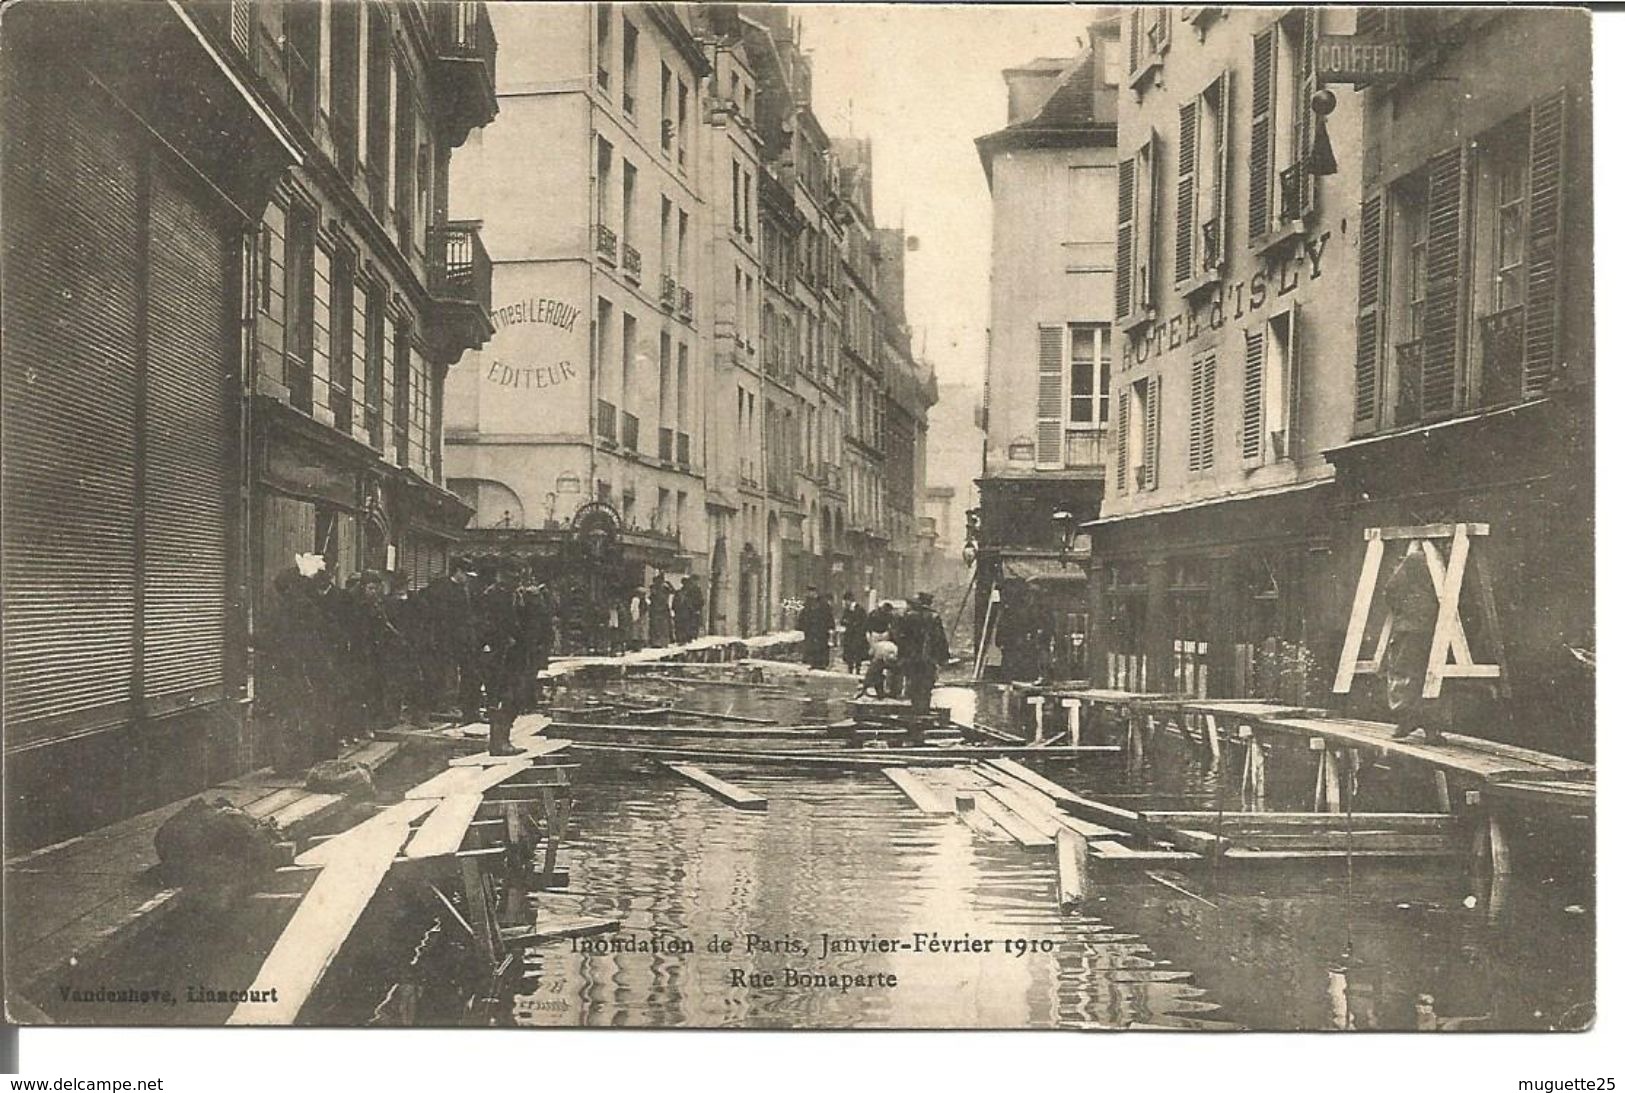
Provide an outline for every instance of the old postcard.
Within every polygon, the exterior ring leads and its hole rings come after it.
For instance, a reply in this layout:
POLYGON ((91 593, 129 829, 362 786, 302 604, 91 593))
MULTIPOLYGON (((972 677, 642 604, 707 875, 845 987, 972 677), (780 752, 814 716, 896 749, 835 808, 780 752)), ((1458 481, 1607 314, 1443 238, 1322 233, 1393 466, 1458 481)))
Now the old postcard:
POLYGON ((3 587, 6 1020, 25 1025, 1584 1031, 1596 1020, 1592 16, 1579 8, 524 3, 405 0, 22 0, 3 9, 3 587))

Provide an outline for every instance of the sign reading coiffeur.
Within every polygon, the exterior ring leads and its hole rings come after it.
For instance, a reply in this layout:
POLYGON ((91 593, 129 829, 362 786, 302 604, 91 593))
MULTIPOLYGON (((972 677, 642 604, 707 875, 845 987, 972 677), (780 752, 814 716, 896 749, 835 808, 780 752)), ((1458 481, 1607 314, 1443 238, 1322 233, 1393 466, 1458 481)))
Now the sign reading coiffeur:
POLYGON ((1316 41, 1316 70, 1322 82, 1367 84, 1397 81, 1410 75, 1410 56, 1407 44, 1399 39, 1366 35, 1322 35, 1316 41))

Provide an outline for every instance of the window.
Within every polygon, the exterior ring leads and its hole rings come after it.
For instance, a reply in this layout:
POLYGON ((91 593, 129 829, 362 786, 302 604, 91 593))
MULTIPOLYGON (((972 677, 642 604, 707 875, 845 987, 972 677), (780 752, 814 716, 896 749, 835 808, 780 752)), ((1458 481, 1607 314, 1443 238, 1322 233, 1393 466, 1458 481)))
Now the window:
POLYGON ((1131 84, 1138 90, 1155 70, 1160 67, 1163 55, 1167 52, 1172 28, 1171 8, 1165 6, 1133 5, 1128 10, 1128 26, 1129 76, 1131 84))
POLYGON ((629 408, 635 400, 638 380, 636 370, 637 321, 635 317, 625 313, 622 324, 622 371, 621 378, 622 406, 629 408))
POLYGON ((364 388, 365 408, 365 423, 369 443, 374 449, 381 450, 384 442, 382 413, 384 378, 384 358, 386 338, 385 325, 386 291, 381 285, 375 285, 368 291, 366 303, 366 372, 364 388))
POLYGON ((676 132, 678 166, 681 171, 686 167, 688 142, 689 89, 685 81, 678 79, 678 86, 676 132))
POLYGON ((672 74, 668 65, 662 60, 661 67, 660 98, 660 113, 661 121, 660 144, 662 152, 669 155, 673 146, 675 134, 675 125, 672 115, 672 74))
POLYGON ((1213 469, 1215 461, 1215 443, 1216 373, 1217 355, 1211 352, 1193 359, 1190 386, 1188 457, 1188 470, 1192 473, 1213 469))
POLYGON ((312 406, 312 362, 314 335, 314 214, 304 205, 294 205, 289 209, 284 273, 285 281, 285 304, 288 324, 285 345, 285 375, 293 407, 310 414, 312 406))
MULTIPOLYGON (((1111 170, 1110 166, 1073 166, 1068 169, 1068 218, 1067 241, 1073 244, 1110 246, 1114 227, 1110 202, 1111 170)), ((1108 267, 1111 261, 1109 250, 1101 255, 1108 267)))
POLYGON ((397 73, 394 138, 395 178, 394 211, 397 243, 404 249, 409 249, 414 230, 413 218, 417 186, 414 176, 416 161, 416 122, 412 83, 405 68, 397 73))
POLYGON ((1180 106, 1177 170, 1174 277, 1176 284, 1194 287, 1210 284, 1224 262, 1224 232, 1227 212, 1225 197, 1225 165, 1229 141, 1228 124, 1229 76, 1224 73, 1195 98, 1180 106))
POLYGON ((329 404, 333 413, 335 428, 344 433, 349 434, 352 420, 354 275, 355 260, 352 252, 341 246, 334 255, 331 268, 330 309, 329 329, 330 343, 329 404))
POLYGON ((686 211, 679 209, 678 214, 677 259, 677 278, 679 283, 686 286, 688 282, 687 272, 688 256, 689 215, 686 211))
POLYGON ((638 49, 638 30, 630 20, 625 20, 623 32, 623 68, 622 101, 623 111, 630 117, 635 117, 636 105, 638 49))
POLYGON ((736 159, 732 164, 732 226, 734 231, 738 233, 742 228, 741 181, 742 172, 739 164, 736 159))
POLYGON ((1117 486, 1119 492, 1152 490, 1156 488, 1160 437, 1160 378, 1153 376, 1136 381, 1119 394, 1117 452, 1117 486))
POLYGON ((1317 83, 1313 54, 1319 14, 1312 8, 1295 9, 1253 37, 1253 53, 1248 196, 1248 239, 1269 242, 1279 228, 1293 228, 1314 210, 1316 179, 1304 169, 1314 133, 1314 118, 1308 103, 1317 83))
POLYGON ((606 92, 610 90, 610 68, 613 45, 612 41, 613 29, 613 5, 609 3, 598 3, 596 7, 597 24, 596 29, 597 61, 596 79, 598 87, 606 92))
POLYGON ((1296 413, 1298 333, 1296 305, 1269 318, 1261 330, 1244 332, 1245 348, 1242 401, 1242 454, 1244 466, 1256 467, 1296 456, 1296 413))
POLYGON ((1110 328, 1102 324, 1073 324, 1069 327, 1070 351, 1068 424, 1074 427, 1104 427, 1108 419, 1110 364, 1110 328))
POLYGON ((361 49, 360 4, 336 4, 330 10, 331 34, 331 123, 337 166, 347 181, 352 177, 357 165, 358 149, 360 71, 361 49))
POLYGON ((597 302, 597 319, 594 325, 593 359, 596 366, 598 385, 601 392, 610 393, 609 382, 610 343, 613 329, 613 307, 607 299, 599 298, 597 302))
POLYGON ((609 142, 598 136, 597 141, 596 171, 597 189, 597 217, 599 225, 607 227, 610 220, 611 199, 613 183, 613 149, 609 142))
POLYGON ((1157 137, 1154 131, 1133 158, 1120 162, 1118 171, 1116 282, 1115 301, 1117 318, 1139 322, 1151 317, 1155 273, 1154 254, 1156 235, 1156 177, 1157 137))
POLYGON ((1389 286, 1388 337, 1391 349, 1391 379, 1383 388, 1393 393, 1392 419, 1396 425, 1418 422, 1422 413, 1422 390, 1429 281, 1429 253, 1428 176, 1424 170, 1395 183, 1388 195, 1391 225, 1389 286))
POLYGON ((1120 84, 1122 64, 1122 48, 1119 38, 1103 38, 1098 41, 1100 49, 1100 62, 1098 66, 1102 83, 1106 88, 1116 88, 1120 84))

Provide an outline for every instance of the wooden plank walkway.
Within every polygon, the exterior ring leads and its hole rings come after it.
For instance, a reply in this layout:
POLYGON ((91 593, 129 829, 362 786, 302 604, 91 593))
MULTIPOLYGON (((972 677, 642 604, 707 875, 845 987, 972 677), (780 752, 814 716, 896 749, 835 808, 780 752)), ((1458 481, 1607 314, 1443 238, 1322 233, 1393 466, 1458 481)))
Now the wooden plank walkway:
POLYGON ((882 769, 882 773, 922 811, 930 815, 953 815, 955 811, 952 801, 922 780, 918 774, 903 768, 888 767, 882 769))
POLYGON ((461 848, 469 827, 479 811, 483 798, 480 793, 468 793, 445 798, 440 801, 407 843, 403 856, 415 860, 442 857, 454 854, 461 848))
POLYGON ((1379 722, 1321 718, 1278 718, 1262 720, 1261 728, 1303 736, 1323 738, 1347 746, 1355 746, 1381 754, 1397 755, 1452 772, 1486 780, 1527 775, 1538 777, 1594 777, 1593 765, 1544 753, 1448 732, 1440 743, 1423 742, 1419 737, 1394 738, 1393 726, 1379 722))
POLYGON ((766 810, 769 805, 766 798, 725 781, 693 765, 679 763, 665 762, 664 767, 735 808, 754 811, 766 810))

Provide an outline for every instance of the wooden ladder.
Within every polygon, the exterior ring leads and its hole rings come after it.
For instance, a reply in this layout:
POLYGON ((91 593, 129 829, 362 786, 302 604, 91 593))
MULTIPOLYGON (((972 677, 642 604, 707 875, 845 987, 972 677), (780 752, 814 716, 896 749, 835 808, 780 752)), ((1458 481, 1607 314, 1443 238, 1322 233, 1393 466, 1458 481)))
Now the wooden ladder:
POLYGON ((1489 570, 1480 552, 1470 552, 1471 540, 1489 536, 1489 526, 1480 522, 1365 529, 1366 551, 1332 691, 1336 694, 1348 694, 1357 675, 1378 673, 1391 638, 1393 619, 1391 611, 1385 615, 1372 657, 1362 660, 1360 654, 1383 566, 1387 543, 1419 542, 1440 604, 1421 697, 1436 700, 1446 678, 1472 678, 1496 680, 1502 698, 1509 692, 1501 667, 1504 651, 1489 570), (1486 633, 1495 663, 1474 662, 1460 617, 1462 590, 1469 560, 1473 565, 1482 604, 1486 633), (1450 546, 1448 559, 1442 555, 1439 544, 1448 539, 1450 546))

